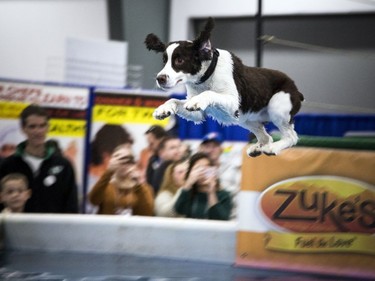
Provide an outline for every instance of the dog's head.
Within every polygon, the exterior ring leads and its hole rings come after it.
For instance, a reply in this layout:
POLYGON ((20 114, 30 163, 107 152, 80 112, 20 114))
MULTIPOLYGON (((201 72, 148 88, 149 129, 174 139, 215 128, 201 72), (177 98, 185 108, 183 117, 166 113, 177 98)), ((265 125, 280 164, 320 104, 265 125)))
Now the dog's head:
POLYGON ((204 28, 199 35, 194 41, 178 41, 167 44, 163 43, 155 34, 149 34, 146 38, 145 43, 148 50, 153 50, 158 53, 163 51, 163 57, 164 67, 157 75, 156 80, 159 87, 165 89, 172 88, 178 84, 189 82, 194 83, 198 82, 200 78, 209 64, 209 62, 212 58, 213 51, 211 47, 210 38, 211 32, 214 27, 214 22, 212 18, 209 18, 206 23, 204 28))

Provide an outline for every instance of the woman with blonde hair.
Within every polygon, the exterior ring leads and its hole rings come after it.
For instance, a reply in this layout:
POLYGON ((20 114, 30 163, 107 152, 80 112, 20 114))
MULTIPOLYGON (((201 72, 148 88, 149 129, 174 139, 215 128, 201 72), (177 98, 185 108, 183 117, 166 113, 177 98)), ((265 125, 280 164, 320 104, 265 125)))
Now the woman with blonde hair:
POLYGON ((175 212, 174 207, 176 201, 179 196, 180 192, 180 188, 184 185, 187 168, 187 159, 181 159, 171 163, 167 168, 164 175, 161 187, 155 199, 155 212, 156 216, 169 217, 182 217, 179 215, 175 212))

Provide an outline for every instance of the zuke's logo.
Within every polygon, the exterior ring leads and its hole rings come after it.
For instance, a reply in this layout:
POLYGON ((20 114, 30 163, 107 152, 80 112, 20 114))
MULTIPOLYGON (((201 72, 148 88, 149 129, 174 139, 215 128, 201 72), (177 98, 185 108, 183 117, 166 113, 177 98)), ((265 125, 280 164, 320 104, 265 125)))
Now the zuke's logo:
POLYGON ((273 228, 289 231, 298 232, 344 232, 375 233, 375 191, 374 186, 358 181, 342 177, 326 176, 312 176, 291 179, 274 184, 265 190, 261 195, 259 199, 259 210, 261 215, 270 223, 273 228))

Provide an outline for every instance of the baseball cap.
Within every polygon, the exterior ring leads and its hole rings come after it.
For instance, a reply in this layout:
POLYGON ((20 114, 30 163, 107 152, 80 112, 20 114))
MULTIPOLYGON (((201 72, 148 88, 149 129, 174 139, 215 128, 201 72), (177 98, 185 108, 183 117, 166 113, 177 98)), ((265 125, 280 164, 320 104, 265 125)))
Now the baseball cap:
POLYGON ((202 144, 204 144, 210 142, 215 142, 221 144, 222 144, 223 140, 222 135, 218 132, 210 132, 204 136, 202 140, 202 144))

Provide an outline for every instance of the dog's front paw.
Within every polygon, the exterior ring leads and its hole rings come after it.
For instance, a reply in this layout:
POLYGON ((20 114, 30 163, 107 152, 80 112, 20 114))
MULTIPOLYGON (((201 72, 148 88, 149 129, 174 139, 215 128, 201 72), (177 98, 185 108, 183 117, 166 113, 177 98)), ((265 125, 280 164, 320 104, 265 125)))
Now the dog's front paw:
POLYGON ((209 103, 204 101, 205 100, 194 98, 192 98, 192 99, 186 102, 184 106, 185 109, 189 111, 203 111, 208 107, 209 103))
POLYGON ((262 152, 267 155, 269 156, 273 156, 279 154, 280 150, 275 144, 277 143, 270 143, 262 147, 262 152))
POLYGON ((155 119, 162 120, 168 117, 176 112, 175 107, 171 104, 164 104, 160 106, 153 112, 153 116, 155 119))
POLYGON ((258 143, 251 145, 248 147, 246 152, 248 156, 252 157, 256 157, 262 154, 262 148, 260 144, 258 143))

